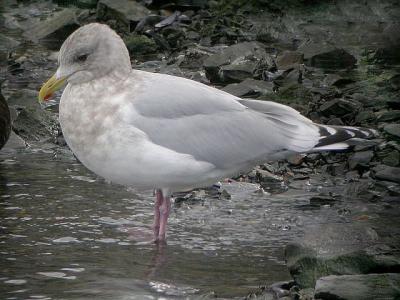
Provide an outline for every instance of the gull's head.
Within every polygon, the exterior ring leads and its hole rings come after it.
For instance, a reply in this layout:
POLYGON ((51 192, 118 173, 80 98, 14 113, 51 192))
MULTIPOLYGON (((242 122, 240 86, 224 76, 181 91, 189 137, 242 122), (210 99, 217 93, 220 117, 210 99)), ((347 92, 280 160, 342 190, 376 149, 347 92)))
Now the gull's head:
POLYGON ((92 81, 98 79, 115 72, 120 76, 127 74, 131 71, 131 65, 128 51, 122 39, 110 28, 106 25, 95 23, 91 23, 80 28, 71 34, 64 42, 60 50, 58 60, 58 68, 55 74, 44 84, 39 93, 39 100, 41 101, 50 98, 54 91, 62 87, 65 81, 73 85, 92 81))

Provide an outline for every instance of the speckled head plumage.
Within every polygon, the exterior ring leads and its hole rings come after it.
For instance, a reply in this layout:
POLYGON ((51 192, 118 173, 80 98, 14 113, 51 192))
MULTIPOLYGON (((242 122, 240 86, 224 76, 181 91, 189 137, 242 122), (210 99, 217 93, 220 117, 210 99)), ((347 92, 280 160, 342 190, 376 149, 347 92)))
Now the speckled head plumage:
POLYGON ((97 23, 91 23, 80 28, 70 35, 63 44, 60 50, 58 62, 59 66, 56 75, 56 79, 65 78, 70 84, 77 84, 87 82, 104 76, 115 71, 122 73, 129 73, 131 69, 129 54, 127 49, 123 41, 118 34, 106 25, 97 23))

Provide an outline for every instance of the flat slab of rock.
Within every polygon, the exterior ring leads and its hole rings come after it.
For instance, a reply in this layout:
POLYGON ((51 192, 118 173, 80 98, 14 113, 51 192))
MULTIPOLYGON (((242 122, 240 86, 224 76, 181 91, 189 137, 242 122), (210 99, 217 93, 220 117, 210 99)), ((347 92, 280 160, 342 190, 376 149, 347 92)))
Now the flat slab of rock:
POLYGON ((224 48, 221 53, 220 53, 209 56, 203 63, 208 79, 212 82, 239 82, 247 78, 252 76, 260 61, 267 61, 268 57, 265 48, 262 44, 255 42, 244 42, 224 48))
POLYGON ((336 275, 350 275, 392 272, 400 269, 400 259, 394 256, 378 254, 376 255, 370 254, 363 250, 356 251, 328 257, 322 257, 318 255, 317 251, 299 244, 288 244, 285 249, 285 257, 287 266, 295 282, 302 288, 313 288, 317 280, 320 278, 335 274, 336 275))
POLYGON ((140 20, 147 16, 151 13, 148 9, 139 3, 135 1, 121 0, 100 0, 97 7, 97 17, 100 19, 116 19, 126 26, 129 31, 132 31, 140 20))
POLYGON ((383 165, 379 165, 373 169, 373 176, 378 179, 390 181, 400 183, 400 168, 383 165))
POLYGON ((315 288, 315 299, 339 299, 343 300, 347 299, 352 300, 368 300, 391 299, 398 299, 400 296, 400 274, 394 273, 387 273, 383 274, 352 275, 334 276, 334 275, 321 278, 317 281, 315 288))
MULTIPOLYGON (((36 42, 46 39, 49 39, 51 43, 55 40, 53 35, 58 33, 57 38, 63 41, 69 34, 76 30, 79 26, 76 19, 76 9, 72 8, 66 8, 62 10, 57 12, 56 12, 51 16, 44 20, 35 19, 31 21, 29 20, 24 23, 24 32, 23 36, 29 40, 36 42)), ((55 48, 56 49, 60 48, 58 44, 55 48)))
POLYGON ((384 131, 389 134, 394 136, 400 138, 400 124, 389 124, 384 127, 384 131))
POLYGON ((226 86, 222 90, 236 96, 241 97, 256 97, 273 93, 273 89, 274 85, 272 82, 268 82, 260 80, 247 79, 239 83, 233 83, 226 86))
POLYGON ((307 65, 314 67, 326 69, 340 69, 353 68, 357 61, 355 57, 343 49, 337 47, 333 45, 321 43, 316 43, 311 41, 304 44, 299 47, 298 51, 304 54, 304 60, 307 65))

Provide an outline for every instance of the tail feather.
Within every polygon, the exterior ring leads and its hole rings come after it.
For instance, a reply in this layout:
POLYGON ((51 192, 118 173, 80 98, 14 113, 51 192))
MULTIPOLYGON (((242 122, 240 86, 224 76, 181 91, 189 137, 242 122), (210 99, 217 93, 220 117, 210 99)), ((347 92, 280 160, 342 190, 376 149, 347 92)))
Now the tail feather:
POLYGON ((377 136, 377 132, 372 129, 344 126, 329 126, 316 124, 319 129, 320 138, 318 142, 311 151, 334 150, 343 150, 355 145, 359 142, 365 139, 369 139, 377 136))

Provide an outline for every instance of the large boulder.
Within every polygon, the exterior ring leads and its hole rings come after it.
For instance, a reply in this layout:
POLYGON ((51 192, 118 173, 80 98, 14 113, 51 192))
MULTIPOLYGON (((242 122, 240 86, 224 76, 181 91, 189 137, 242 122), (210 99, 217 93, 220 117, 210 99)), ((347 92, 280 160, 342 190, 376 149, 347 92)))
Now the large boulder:
POLYGON ((365 300, 388 299, 400 299, 400 274, 392 273, 386 273, 384 274, 352 275, 334 276, 334 275, 321 278, 317 281, 314 295, 315 299, 328 300, 334 299, 353 300, 365 300))
POLYGON ((0 89, 0 149, 4 146, 8 139, 10 134, 11 128, 11 123, 10 112, 7 103, 2 95, 0 89))

